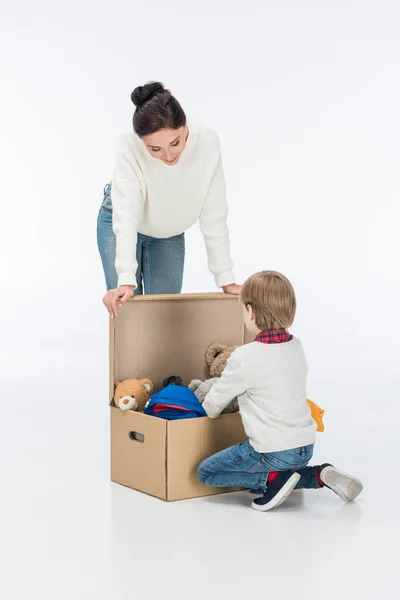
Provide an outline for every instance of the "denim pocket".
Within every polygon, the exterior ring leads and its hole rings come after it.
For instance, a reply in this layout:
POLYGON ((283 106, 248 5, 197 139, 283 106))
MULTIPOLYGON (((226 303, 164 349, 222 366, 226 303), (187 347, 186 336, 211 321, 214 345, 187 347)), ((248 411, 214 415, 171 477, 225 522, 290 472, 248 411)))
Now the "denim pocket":
POLYGON ((284 471, 292 469, 298 467, 298 463, 289 462, 284 460, 282 460, 273 455, 269 454, 264 454, 262 460, 264 464, 269 470, 276 471, 284 471))
POLYGON ((260 459, 246 471, 249 473, 264 473, 265 471, 265 465, 262 459, 260 459))
POLYGON ((112 212, 111 188, 111 184, 107 184, 104 188, 104 192, 102 204, 101 205, 101 209, 111 212, 112 212))
POLYGON ((306 466, 312 456, 313 446, 310 446, 297 448, 285 451, 273 453, 264 453, 262 459, 264 463, 269 469, 278 471, 293 470, 297 470, 306 466))

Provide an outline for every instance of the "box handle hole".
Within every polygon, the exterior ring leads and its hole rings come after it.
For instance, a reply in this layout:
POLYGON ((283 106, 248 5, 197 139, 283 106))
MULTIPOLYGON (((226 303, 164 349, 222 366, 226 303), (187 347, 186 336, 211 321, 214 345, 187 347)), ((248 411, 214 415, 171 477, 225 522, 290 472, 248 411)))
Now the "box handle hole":
POLYGON ((134 431, 130 431, 132 432, 129 432, 129 437, 132 441, 136 441, 142 443, 145 441, 144 435, 140 433, 134 431))

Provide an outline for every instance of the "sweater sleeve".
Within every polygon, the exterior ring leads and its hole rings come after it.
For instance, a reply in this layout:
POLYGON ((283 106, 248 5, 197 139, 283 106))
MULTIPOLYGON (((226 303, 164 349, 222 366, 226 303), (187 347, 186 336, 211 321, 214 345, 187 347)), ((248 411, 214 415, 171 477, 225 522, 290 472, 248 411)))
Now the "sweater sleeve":
POLYGON ((217 139, 218 149, 218 161, 203 209, 200 215, 200 228, 204 237, 207 252, 209 269, 214 276, 217 287, 222 287, 234 283, 233 264, 230 253, 230 246, 229 233, 227 224, 228 212, 228 207, 226 197, 226 187, 219 144, 217 139))
POLYGON ((211 389, 204 401, 203 407, 208 416, 212 418, 217 418, 233 399, 242 394, 246 391, 246 377, 244 368, 240 364, 233 355, 228 360, 225 368, 220 378, 211 389))
POLYGON ((133 149, 126 137, 122 136, 118 141, 112 189, 113 219, 113 229, 116 236, 116 269, 118 276, 118 286, 125 285, 137 285, 136 279, 137 263, 136 257, 137 235, 139 225, 143 210, 143 198, 141 184, 135 170, 136 166, 133 149))

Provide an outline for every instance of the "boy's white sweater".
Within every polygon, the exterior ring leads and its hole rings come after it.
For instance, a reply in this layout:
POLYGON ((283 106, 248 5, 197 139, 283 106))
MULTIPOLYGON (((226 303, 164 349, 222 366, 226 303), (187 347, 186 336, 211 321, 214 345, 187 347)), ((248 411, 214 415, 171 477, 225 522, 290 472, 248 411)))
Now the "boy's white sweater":
POLYGON ((315 442, 316 426, 307 403, 306 383, 308 370, 302 345, 299 339, 294 337, 290 342, 274 344, 266 344, 255 342, 240 347, 232 354, 220 379, 212 388, 202 405, 210 418, 217 418, 233 398, 238 397, 240 412, 245 431, 254 450, 261 453, 276 452, 306 446, 315 442))

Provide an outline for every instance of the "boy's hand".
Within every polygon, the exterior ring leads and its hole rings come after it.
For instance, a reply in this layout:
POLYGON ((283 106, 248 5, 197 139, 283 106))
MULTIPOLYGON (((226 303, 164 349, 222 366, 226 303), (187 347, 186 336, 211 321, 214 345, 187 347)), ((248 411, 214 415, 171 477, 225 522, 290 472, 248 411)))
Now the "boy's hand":
POLYGON ((240 285, 234 284, 230 284, 226 286, 223 286, 222 288, 223 292, 227 294, 238 295, 240 294, 240 291, 242 286, 240 285))
POLYGON ((112 290, 109 290, 102 300, 109 313, 112 319, 117 316, 117 303, 119 308, 125 304, 128 299, 132 297, 135 287, 132 285, 125 285, 112 290))

